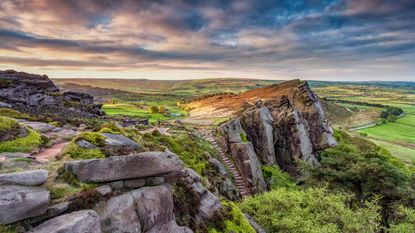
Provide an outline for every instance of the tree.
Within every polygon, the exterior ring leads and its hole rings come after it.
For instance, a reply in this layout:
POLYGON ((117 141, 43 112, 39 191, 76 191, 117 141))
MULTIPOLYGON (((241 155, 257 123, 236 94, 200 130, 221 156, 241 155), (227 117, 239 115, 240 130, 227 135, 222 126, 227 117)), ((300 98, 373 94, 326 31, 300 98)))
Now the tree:
POLYGON ((395 122, 397 119, 398 118, 394 115, 389 115, 387 118, 388 121, 391 122, 395 122))

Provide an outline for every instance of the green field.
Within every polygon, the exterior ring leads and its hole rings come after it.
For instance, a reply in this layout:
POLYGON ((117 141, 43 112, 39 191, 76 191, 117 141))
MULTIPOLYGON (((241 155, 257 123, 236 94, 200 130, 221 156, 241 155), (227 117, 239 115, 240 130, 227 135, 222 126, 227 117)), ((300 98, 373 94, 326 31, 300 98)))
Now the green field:
MULTIPOLYGON (((400 158, 406 162, 412 163, 415 157, 415 85, 399 85, 399 83, 381 83, 377 84, 373 83, 319 83, 315 86, 315 90, 320 96, 335 100, 344 100, 358 102, 363 102, 373 104, 380 104, 400 108, 404 111, 405 116, 396 120, 396 122, 389 122, 372 127, 359 130, 355 134, 367 135, 366 137, 375 143, 386 148, 394 155, 400 158)), ((343 120, 344 124, 340 126, 347 128, 365 125, 381 121, 379 117, 373 117, 374 112, 380 113, 383 108, 350 103, 336 103, 352 111, 353 115, 347 119, 343 120)))
MULTIPOLYGON (((148 107, 141 108, 131 104, 122 103, 120 104, 104 104, 102 108, 108 115, 123 115, 134 116, 142 118, 148 118, 150 122, 150 123, 154 123, 158 121, 158 120, 162 121, 172 119, 179 119, 183 117, 179 117, 167 116, 166 115, 159 113, 152 113, 148 107)), ((172 106, 167 106, 163 105, 163 106, 168 108, 169 112, 172 113, 182 114, 182 116, 186 116, 186 112, 176 107, 174 108, 169 108, 172 106)), ((159 107, 161 106, 159 105, 154 105, 159 107)), ((148 105, 151 106, 153 105, 148 105)))

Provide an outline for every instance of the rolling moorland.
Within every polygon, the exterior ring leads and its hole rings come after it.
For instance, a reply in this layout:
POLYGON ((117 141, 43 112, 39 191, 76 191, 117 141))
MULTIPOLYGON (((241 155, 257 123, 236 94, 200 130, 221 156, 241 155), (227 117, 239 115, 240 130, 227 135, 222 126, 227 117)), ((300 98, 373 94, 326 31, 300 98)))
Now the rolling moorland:
MULTIPOLYGON (((335 128, 356 129, 349 133, 365 137, 377 144, 386 147, 396 156, 402 159, 407 163, 411 163, 415 158, 415 83, 409 82, 332 82, 310 81, 310 85, 317 94, 324 99, 323 103, 327 116, 335 128), (402 109, 404 114, 393 121, 384 120, 380 117, 381 111, 385 111, 390 107, 396 107, 402 109), (377 104, 381 106, 372 106, 377 104)), ((136 80, 106 80, 97 82, 90 79, 55 79, 56 83, 64 88, 88 91, 95 90, 103 90, 107 89, 107 93, 98 92, 93 94, 107 100, 103 107, 104 111, 111 115, 122 114, 149 118, 151 123, 158 120, 179 119, 188 116, 188 109, 181 108, 179 103, 185 102, 214 94, 227 93, 235 94, 273 84, 279 83, 281 81, 269 80, 222 79, 166 81, 136 80), (150 106, 162 107, 169 109, 172 115, 151 112, 150 106), (113 89, 120 90, 119 94, 115 94, 113 89), (111 97, 114 101, 108 101, 111 97)), ((218 116, 214 119, 214 123, 220 123, 227 118, 218 116)))
POLYGON ((207 232, 212 233, 313 232, 370 232, 409 233, 415 231, 415 198, 412 130, 405 128, 413 126, 413 84, 387 83, 327 83, 293 80, 285 82, 231 79, 181 81, 176 87, 173 82, 141 80, 101 80, 55 79, 51 81, 48 77, 12 71, 0 71, 0 232, 10 233, 23 232, 135 232, 150 233, 159 232, 176 233, 207 232))

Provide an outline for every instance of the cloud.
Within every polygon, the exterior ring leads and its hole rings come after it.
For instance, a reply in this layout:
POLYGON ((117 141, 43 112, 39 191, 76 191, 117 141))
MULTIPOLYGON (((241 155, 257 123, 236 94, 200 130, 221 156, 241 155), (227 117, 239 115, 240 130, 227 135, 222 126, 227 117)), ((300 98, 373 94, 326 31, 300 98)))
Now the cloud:
POLYGON ((391 78, 393 73, 387 72, 391 77, 385 76, 384 69, 375 68, 383 65, 389 69, 392 64, 405 72, 404 79, 415 74, 413 63, 415 56, 415 29, 412 22, 415 15, 415 2, 410 0, 395 1, 389 0, 300 0, 296 1, 246 0, 209 1, 179 0, 136 1, 132 0, 90 0, 76 1, 54 0, 2 0, 0 4, 0 63, 1 67, 34 68, 48 72, 52 69, 59 70, 85 69, 85 77, 96 75, 90 70, 132 70, 140 77, 140 70, 153 70, 155 74, 171 70, 182 70, 197 78, 216 70, 215 74, 234 72, 235 75, 266 78, 290 78, 299 75, 303 78, 322 78, 351 75, 345 78, 359 78, 372 77, 391 78))

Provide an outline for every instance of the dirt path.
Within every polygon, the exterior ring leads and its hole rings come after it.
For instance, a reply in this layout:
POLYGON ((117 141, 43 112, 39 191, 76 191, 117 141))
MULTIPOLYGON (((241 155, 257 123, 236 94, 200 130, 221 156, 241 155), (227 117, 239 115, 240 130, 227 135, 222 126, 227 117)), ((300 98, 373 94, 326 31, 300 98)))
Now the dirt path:
POLYGON ((233 175, 235 184, 236 186, 239 190, 243 198, 249 196, 249 192, 245 182, 238 170, 235 166, 232 160, 227 157, 222 148, 218 145, 216 140, 212 133, 209 131, 205 130, 201 131, 201 132, 204 138, 212 144, 218 151, 221 159, 223 163, 225 163, 228 168, 229 168, 233 175))
POLYGON ((42 161, 48 161, 54 159, 65 147, 65 146, 69 144, 70 143, 65 141, 61 141, 54 144, 54 145, 48 148, 42 148, 39 153, 35 154, 34 156, 37 160, 42 161))

